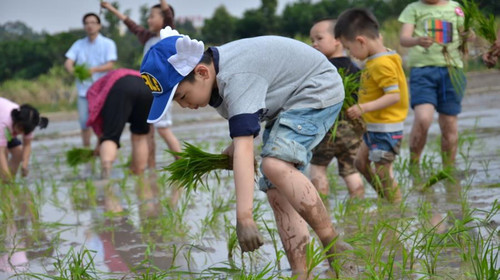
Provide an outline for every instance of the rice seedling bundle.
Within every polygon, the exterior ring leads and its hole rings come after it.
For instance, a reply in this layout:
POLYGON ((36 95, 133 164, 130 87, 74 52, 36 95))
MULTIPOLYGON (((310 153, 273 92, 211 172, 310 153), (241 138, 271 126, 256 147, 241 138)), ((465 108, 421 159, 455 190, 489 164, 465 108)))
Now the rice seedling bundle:
POLYGON ((92 159, 94 155, 94 151, 92 149, 84 148, 74 148, 66 152, 66 162, 72 167, 74 167, 81 164, 90 162, 92 159))
POLYGON ((343 84, 345 93, 345 97, 343 105, 341 111, 341 113, 345 114, 345 111, 350 107, 357 104, 357 98, 356 98, 360 84, 360 79, 361 71, 354 73, 349 73, 343 68, 338 68, 338 72, 342 79, 343 84))
POLYGON ((74 68, 74 74, 77 79, 81 81, 84 81, 92 77, 90 71, 85 64, 80 64, 82 65, 75 65, 74 68))
POLYGON ((446 179, 454 183, 455 183, 455 180, 452 175, 450 170, 446 169, 442 170, 440 170, 440 171, 436 173, 431 175, 427 181, 426 181, 422 187, 423 190, 425 190, 440 181, 446 179))
MULTIPOLYGON (((338 72, 341 77, 343 84, 345 93, 344 102, 337 118, 333 127, 331 131, 331 136, 330 141, 334 141, 339 121, 344 121, 347 119, 346 112, 347 109, 355 105, 359 106, 357 99, 357 94, 359 89, 360 83, 360 78, 362 71, 355 73, 348 73, 345 68, 339 68, 338 72)), ((354 121, 362 121, 361 119, 353 120, 354 121)))
MULTIPOLYGON (((166 167, 163 168, 164 171, 168 171, 172 175, 166 180, 184 188, 188 191, 194 190, 195 191, 200 184, 208 189, 207 178, 210 173, 218 169, 232 169, 232 159, 229 155, 223 154, 214 154, 203 151, 190 143, 184 142, 184 148, 182 152, 166 151, 171 154, 178 157, 178 159, 166 167)), ((219 181, 218 173, 214 173, 218 181, 219 181)))

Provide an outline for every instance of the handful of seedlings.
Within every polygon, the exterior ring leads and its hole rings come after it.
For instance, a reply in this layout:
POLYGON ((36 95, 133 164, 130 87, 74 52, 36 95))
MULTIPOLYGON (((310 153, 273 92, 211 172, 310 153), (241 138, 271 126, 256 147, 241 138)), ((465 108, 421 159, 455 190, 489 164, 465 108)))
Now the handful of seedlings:
MULTIPOLYGON (((208 185, 206 182, 208 174, 213 171, 219 169, 232 169, 232 159, 229 155, 223 154, 214 154, 206 152, 191 144, 184 142, 184 150, 181 152, 176 152, 167 150, 169 153, 180 158, 162 169, 165 171, 169 171, 171 174, 167 181, 174 183, 185 188, 188 192, 192 190, 196 191, 198 185, 202 185, 208 189, 208 185)), ((217 180, 219 180, 217 173, 215 173, 217 180)))
POLYGON ((74 74, 77 79, 81 81, 84 81, 91 78, 91 74, 89 68, 84 64, 80 64, 82 65, 75 65, 74 68, 74 74))
POLYGON ((443 169, 436 173, 432 174, 422 187, 423 192, 424 191, 431 187, 433 185, 442 180, 446 179, 453 183, 457 183, 456 182, 452 175, 452 170, 450 169, 443 169))
POLYGON ((84 148, 74 148, 66 152, 66 162, 72 167, 78 166, 78 165, 90 162, 94 156, 94 152, 92 149, 84 148))
MULTIPOLYGON (((335 141, 335 137, 339 123, 339 121, 345 121, 347 118, 346 113, 347 109, 355 105, 359 106, 357 98, 359 88, 360 84, 360 79, 362 71, 358 71, 357 73, 350 73, 344 68, 339 68, 338 71, 343 83, 345 94, 344 101, 341 109, 333 127, 332 128, 330 141, 335 141)), ((351 121, 358 122, 362 122, 364 121, 360 118, 351 121)))

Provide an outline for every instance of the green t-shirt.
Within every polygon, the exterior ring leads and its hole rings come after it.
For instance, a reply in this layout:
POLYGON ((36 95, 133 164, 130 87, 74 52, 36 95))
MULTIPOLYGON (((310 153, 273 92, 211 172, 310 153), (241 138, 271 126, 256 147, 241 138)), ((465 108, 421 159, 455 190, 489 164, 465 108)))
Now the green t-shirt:
POLYGON ((463 27, 464 19, 464 14, 459 4, 453 0, 444 5, 429 5, 418 1, 408 5, 400 15, 398 20, 403 23, 413 24, 415 27, 413 35, 415 37, 428 36, 433 38, 435 42, 427 49, 420 46, 415 46, 409 49, 409 67, 438 66, 446 66, 450 65, 461 68, 464 67, 459 49, 460 42, 459 29, 463 27), (446 60, 442 52, 444 46, 446 46, 451 59, 446 60))

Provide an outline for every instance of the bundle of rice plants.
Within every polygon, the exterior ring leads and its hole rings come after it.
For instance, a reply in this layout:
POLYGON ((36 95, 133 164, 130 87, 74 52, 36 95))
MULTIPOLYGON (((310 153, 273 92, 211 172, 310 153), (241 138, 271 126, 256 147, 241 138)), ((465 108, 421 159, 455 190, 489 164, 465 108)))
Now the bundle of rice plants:
POLYGON ((443 169, 438 172, 431 175, 427 181, 423 184, 422 188, 423 192, 433 185, 442 180, 446 179, 453 183, 455 183, 456 182, 452 175, 452 170, 450 169, 443 169))
MULTIPOLYGON (((360 78, 362 71, 358 71, 357 73, 350 73, 344 68, 339 68, 338 71, 343 83, 345 93, 344 102, 337 118, 333 127, 332 128, 330 141, 334 141, 338 126, 339 121, 343 121, 347 120, 346 111, 349 108, 355 105, 359 106, 357 99, 357 96, 360 84, 360 78)), ((362 119, 357 119, 352 121, 362 122, 362 119)))
MULTIPOLYGON (((182 152, 166 151, 179 158, 169 165, 163 168, 164 171, 168 171, 171 174, 167 181, 179 186, 184 187, 188 192, 193 190, 196 191, 198 186, 201 185, 209 189, 207 182, 208 175, 213 171, 220 169, 232 170, 232 159, 229 155, 223 154, 214 154, 206 152, 195 146, 184 141, 184 148, 182 152)), ((218 181, 219 181, 218 173, 214 173, 218 181)))
POLYGON ((84 64, 80 64, 82 65, 75 65, 74 68, 74 74, 77 79, 81 81, 84 81, 91 78, 91 74, 89 68, 84 64))
POLYGON ((72 167, 78 166, 78 165, 90 162, 93 158, 94 154, 94 150, 87 148, 74 148, 66 152, 66 162, 72 167))
POLYGON ((476 19, 480 13, 478 6, 473 0, 462 0, 462 9, 464 13, 464 20, 463 29, 460 35, 461 45, 460 43, 459 50, 465 58, 468 54, 468 38, 474 26, 476 19))
POLYGON ((361 71, 354 73, 348 73, 346 69, 342 68, 338 68, 338 72, 342 79, 343 84, 345 93, 345 97, 343 105, 341 111, 342 114, 345 114, 345 111, 350 107, 357 104, 357 95, 360 84, 360 79, 361 71))

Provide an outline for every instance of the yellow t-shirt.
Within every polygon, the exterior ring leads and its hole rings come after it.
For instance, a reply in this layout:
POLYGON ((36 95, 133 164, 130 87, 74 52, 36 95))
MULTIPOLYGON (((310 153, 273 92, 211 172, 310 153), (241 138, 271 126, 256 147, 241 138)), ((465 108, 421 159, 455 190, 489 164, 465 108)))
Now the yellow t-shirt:
POLYGON ((409 102, 408 89, 405 75, 403 70, 401 57, 394 51, 389 50, 386 52, 377 54, 369 57, 365 65, 365 69, 362 74, 359 95, 359 103, 362 104, 375 100, 386 94, 399 94, 401 98, 399 102, 383 109, 365 113, 363 117, 367 125, 367 130, 374 132, 393 132, 403 130, 403 123, 407 116, 409 107, 409 102))

